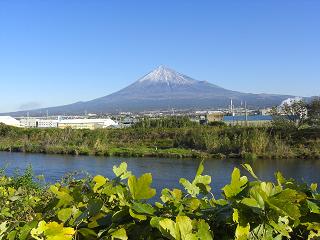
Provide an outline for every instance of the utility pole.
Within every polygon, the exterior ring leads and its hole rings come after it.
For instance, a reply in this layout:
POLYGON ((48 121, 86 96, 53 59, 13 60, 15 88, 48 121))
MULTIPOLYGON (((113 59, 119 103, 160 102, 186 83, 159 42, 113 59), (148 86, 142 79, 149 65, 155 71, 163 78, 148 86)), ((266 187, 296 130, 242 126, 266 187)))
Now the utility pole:
POLYGON ((28 111, 27 114, 27 120, 26 127, 29 128, 30 126, 29 113, 28 111))
POLYGON ((235 116, 234 112, 233 101, 231 97, 230 104, 230 108, 232 117, 233 125, 234 126, 235 125, 234 122, 234 114, 235 116))
POLYGON ((245 125, 248 126, 248 122, 247 109, 247 104, 245 100, 245 125))

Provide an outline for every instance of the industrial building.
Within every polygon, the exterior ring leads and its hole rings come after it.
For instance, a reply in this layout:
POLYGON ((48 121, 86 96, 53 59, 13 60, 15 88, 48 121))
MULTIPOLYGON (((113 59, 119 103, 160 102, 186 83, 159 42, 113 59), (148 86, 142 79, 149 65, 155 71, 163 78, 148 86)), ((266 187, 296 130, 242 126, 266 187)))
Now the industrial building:
POLYGON ((38 119, 34 118, 22 118, 21 120, 20 118, 20 123, 21 127, 28 128, 35 128, 37 127, 37 123, 38 119))
POLYGON ((107 119, 70 119, 60 120, 58 123, 58 127, 61 128, 65 128, 69 127, 75 129, 95 129, 100 128, 115 127, 119 124, 118 123, 109 118, 107 119))
POLYGON ((225 113, 221 111, 217 111, 215 112, 211 112, 206 115, 208 123, 209 122, 222 121, 225 114, 225 113))
POLYGON ((65 129, 63 128, 84 129, 94 129, 101 128, 114 127, 118 126, 118 123, 108 118, 102 119, 81 118, 73 119, 63 119, 59 116, 58 119, 52 119, 30 118, 24 118, 20 120, 19 124, 21 127, 30 128, 60 128, 65 129))
POLYGON ((31 118, 24 118, 20 120, 20 123, 21 127, 28 128, 57 128, 58 126, 58 120, 45 119, 31 118))
POLYGON ((59 121, 58 120, 54 120, 40 119, 42 120, 37 120, 36 123, 36 127, 39 128, 57 128, 59 123, 59 121))
POLYGON ((238 115, 234 116, 224 116, 222 120, 222 121, 228 125, 233 125, 252 126, 263 126, 271 124, 273 117, 270 115, 250 115, 246 116, 242 115, 238 115))
POLYGON ((10 116, 0 116, 0 125, 1 123, 3 124, 16 127, 20 127, 20 122, 14 118, 10 116))

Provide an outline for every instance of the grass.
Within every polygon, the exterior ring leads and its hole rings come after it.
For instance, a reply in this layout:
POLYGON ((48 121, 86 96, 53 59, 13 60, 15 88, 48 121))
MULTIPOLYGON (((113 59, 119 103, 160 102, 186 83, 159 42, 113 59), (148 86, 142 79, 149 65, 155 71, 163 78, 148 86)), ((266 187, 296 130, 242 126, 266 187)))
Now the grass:
POLYGON ((320 158, 320 130, 316 129, 304 129, 300 130, 296 129, 287 130, 279 129, 255 127, 202 126, 174 128, 140 128, 116 129, 80 130, 64 129, 22 129, 0 125, 0 151, 59 154, 84 155, 111 156, 136 157, 160 157, 183 158, 244 158, 248 159, 265 158, 320 158))

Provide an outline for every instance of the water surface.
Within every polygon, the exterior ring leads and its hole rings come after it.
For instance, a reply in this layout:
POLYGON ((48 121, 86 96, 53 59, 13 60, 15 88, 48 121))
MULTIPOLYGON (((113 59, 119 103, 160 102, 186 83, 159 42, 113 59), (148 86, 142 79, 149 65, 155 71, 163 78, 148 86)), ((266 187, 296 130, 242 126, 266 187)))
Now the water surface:
MULTIPOLYGON (((7 174, 12 175, 16 169, 24 170, 27 166, 32 165, 33 170, 36 175, 44 175, 47 182, 53 182, 60 179, 68 173, 76 171, 85 171, 92 175, 100 174, 113 179, 112 167, 119 164, 124 161, 128 163, 128 168, 137 176, 147 172, 151 172, 153 176, 153 185, 159 194, 161 189, 167 187, 169 188, 180 187, 179 180, 182 177, 192 180, 195 174, 200 161, 199 159, 180 159, 158 158, 131 158, 109 157, 81 156, 53 155, 16 153, 0 152, 0 167, 4 167, 7 174)), ((260 159, 250 163, 258 176, 263 180, 274 180, 274 171, 281 171, 285 177, 291 177, 310 184, 313 182, 320 183, 320 160, 310 160, 292 159, 286 160, 282 159, 278 160, 260 159)), ((230 175, 234 167, 241 167, 242 160, 230 159, 225 160, 215 159, 210 160, 206 160, 204 173, 212 176, 212 186, 214 194, 220 194, 222 186, 230 182, 230 175)))

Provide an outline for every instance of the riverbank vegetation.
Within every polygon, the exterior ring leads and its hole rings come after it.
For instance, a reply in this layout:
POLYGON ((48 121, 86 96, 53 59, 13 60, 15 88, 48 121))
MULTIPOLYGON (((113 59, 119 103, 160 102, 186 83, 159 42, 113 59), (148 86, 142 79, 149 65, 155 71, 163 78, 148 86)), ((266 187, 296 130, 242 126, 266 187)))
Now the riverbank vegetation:
POLYGON ((189 158, 237 158, 241 157, 253 159, 258 157, 265 158, 320 158, 320 99, 316 99, 309 104, 302 102, 297 102, 289 106, 285 105, 280 109, 273 109, 274 121, 268 126, 262 127, 228 126, 222 122, 216 122, 204 126, 185 117, 166 117, 154 119, 147 118, 143 119, 131 127, 123 129, 101 129, 91 130, 59 129, 55 128, 47 129, 27 129, 11 127, 0 124, 0 151, 40 153, 108 156, 120 156, 124 157, 135 156, 189 158))
POLYGON ((35 153, 62 154, 108 156, 136 156, 188 158, 222 158, 239 157, 254 158, 258 157, 269 158, 320 158, 320 128, 315 127, 305 128, 298 128, 291 125, 263 127, 252 127, 226 126, 222 124, 215 126, 203 126, 185 119, 180 120, 174 119, 175 124, 168 120, 146 120, 133 127, 124 129, 108 129, 86 130, 62 129, 23 129, 0 125, 0 151, 24 152, 35 153))
POLYGON ((162 189, 160 199, 155 198, 156 190, 152 188, 152 174, 146 173, 139 177, 134 176, 127 168, 126 162, 112 168, 115 176, 112 180, 102 176, 76 178, 72 175, 50 186, 40 185, 28 169, 25 175, 9 177, 1 173, 0 178, 0 239, 19 239, 23 240, 32 239, 43 240, 100 239, 130 239, 134 240, 153 239, 187 240, 236 239, 266 240, 277 239, 320 239, 320 195, 317 191, 317 184, 308 185, 284 178, 279 172, 275 174, 276 182, 264 182, 257 177, 249 165, 243 165, 247 176, 243 175, 237 167, 233 170, 230 183, 222 188, 223 197, 219 199, 215 198, 211 192, 211 177, 203 174, 204 167, 201 163, 192 181, 185 179, 180 179, 181 189, 162 189))

